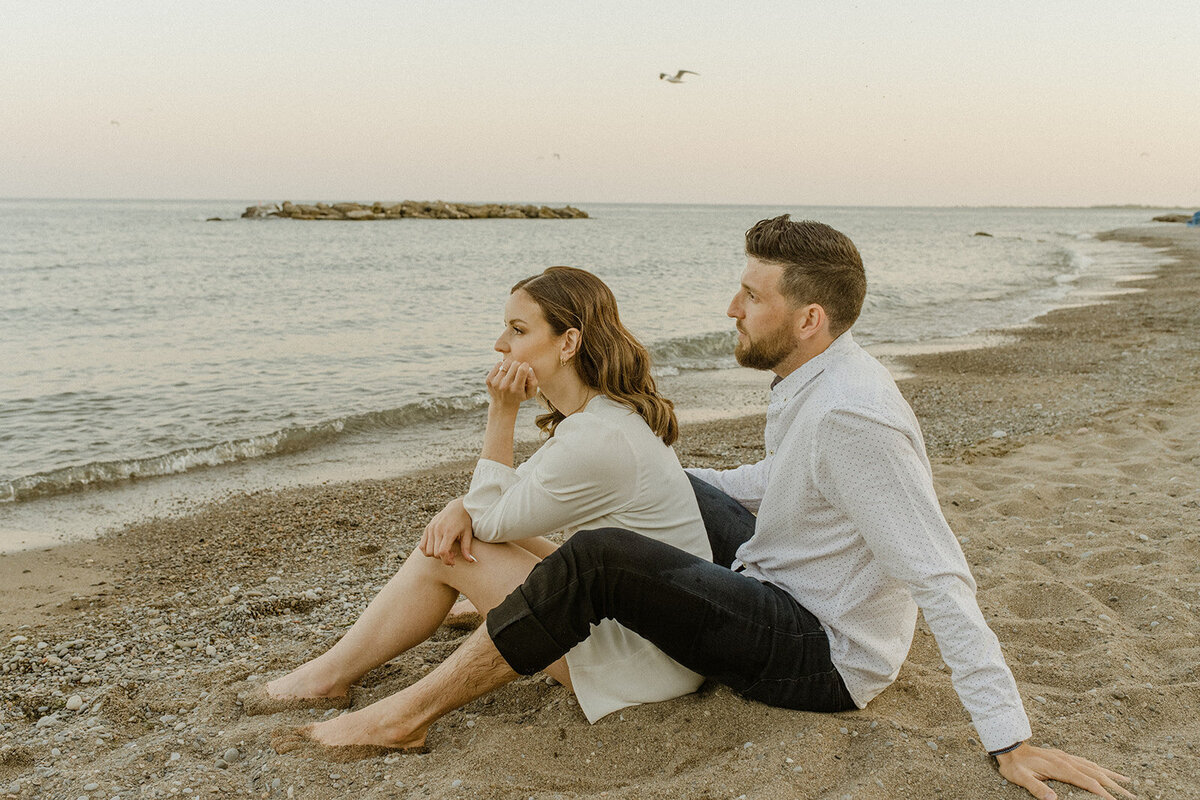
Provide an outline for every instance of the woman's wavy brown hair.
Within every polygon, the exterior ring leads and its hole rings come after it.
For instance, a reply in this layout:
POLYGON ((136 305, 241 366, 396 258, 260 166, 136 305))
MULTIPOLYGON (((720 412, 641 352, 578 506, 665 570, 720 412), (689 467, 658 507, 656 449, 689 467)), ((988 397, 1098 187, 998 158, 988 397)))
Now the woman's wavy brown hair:
MULTIPOLYGON (((582 380, 590 387, 627 406, 644 418, 651 430, 669 446, 678 438, 678 425, 672 402, 659 394, 650 371, 650 359, 647 350, 621 323, 614 295, 604 282, 586 270, 565 266, 552 266, 539 275, 524 279, 513 286, 511 292, 523 290, 536 302, 557 336, 574 327, 580 331, 580 344, 572 362, 582 380)), ((550 437, 565 415, 542 399, 550 412, 537 417, 538 427, 550 437)))

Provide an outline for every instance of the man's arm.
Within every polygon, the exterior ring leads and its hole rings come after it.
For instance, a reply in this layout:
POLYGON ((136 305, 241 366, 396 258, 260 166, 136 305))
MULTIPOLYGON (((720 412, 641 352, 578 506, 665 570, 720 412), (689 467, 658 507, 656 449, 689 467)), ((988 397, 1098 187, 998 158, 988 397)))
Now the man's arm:
POLYGON ((745 465, 729 470, 719 470, 704 468, 686 468, 685 472, 715 487, 753 512, 757 511, 765 492, 770 469, 771 456, 756 463, 745 465))
MULTIPOLYGON (((848 516, 885 572, 906 584, 934 634, 944 660, 951 669, 953 684, 989 753, 1030 739, 1031 732, 1016 684, 1004 660, 997 638, 987 625, 975 599, 975 584, 957 541, 940 511, 928 465, 910 436, 865 412, 833 411, 819 425, 815 470, 818 487, 831 503, 848 516)), ((1023 744, 999 757, 1003 775, 1024 787, 1041 799, 1055 796, 1042 781, 1049 778, 1068 782, 1111 799, 1105 787, 1126 793, 1112 781, 1123 777, 1070 754, 1023 744)))

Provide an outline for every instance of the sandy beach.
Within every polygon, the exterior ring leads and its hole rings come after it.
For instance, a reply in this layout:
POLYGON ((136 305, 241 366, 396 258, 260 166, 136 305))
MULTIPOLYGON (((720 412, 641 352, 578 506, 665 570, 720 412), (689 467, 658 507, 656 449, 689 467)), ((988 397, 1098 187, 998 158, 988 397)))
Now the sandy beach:
MULTIPOLYGON (((237 496, 185 517, 140 523, 91 542, 0 556, 0 795, 19 798, 286 797, 572 798, 1021 798, 1025 790, 1006 785, 981 748, 923 620, 898 681, 862 711, 827 716, 767 708, 710 683, 693 696, 623 711, 589 726, 567 691, 538 677, 523 679, 444 718, 430 733, 431 753, 333 765, 274 753, 269 732, 318 717, 316 711, 254 718, 242 715, 238 695, 334 642, 413 547, 428 518, 467 486, 471 464, 462 462, 399 478, 237 496)), ((1035 742, 1063 747, 1129 775, 1140 798, 1200 798, 1194 778, 1200 729, 1200 362, 1200 231, 1161 224, 1118 231, 1112 237, 1165 249, 1173 261, 1103 302, 1059 309, 1015 331, 996 347, 909 357, 901 387, 923 424, 942 507, 978 580, 980 605, 1000 638, 1031 717, 1035 742)), ((677 448, 684 465, 729 467, 762 457, 762 414, 686 426, 677 448)), ((432 640, 367 676, 358 704, 392 693, 425 673, 455 647, 463 633, 443 628, 432 640)), ((1056 785, 1061 797, 1085 796, 1056 785)))

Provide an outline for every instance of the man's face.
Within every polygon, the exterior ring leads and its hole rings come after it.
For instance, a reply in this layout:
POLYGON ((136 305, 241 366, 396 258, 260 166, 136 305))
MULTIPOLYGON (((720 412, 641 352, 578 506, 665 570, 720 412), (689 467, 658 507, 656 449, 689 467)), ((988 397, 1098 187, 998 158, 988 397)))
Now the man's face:
POLYGON ((779 290, 783 267, 748 256, 740 287, 727 310, 727 315, 736 320, 738 335, 735 357, 741 366, 770 371, 798 347, 799 343, 794 332, 795 310, 779 290))

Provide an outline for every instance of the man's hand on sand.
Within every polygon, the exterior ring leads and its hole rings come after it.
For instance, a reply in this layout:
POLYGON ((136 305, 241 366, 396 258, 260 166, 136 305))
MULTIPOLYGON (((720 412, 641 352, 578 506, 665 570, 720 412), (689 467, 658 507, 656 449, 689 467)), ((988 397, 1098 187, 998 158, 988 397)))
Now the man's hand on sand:
POLYGON ((455 566, 455 551, 460 550, 463 557, 472 562, 477 561, 472 553, 473 531, 472 521, 463 504, 462 498, 457 498, 451 502, 429 522, 421 538, 419 548, 425 556, 438 558, 447 566, 455 566))
POLYGON ((1128 777, 1102 767, 1088 760, 1056 749, 1039 747, 1024 743, 1013 751, 997 756, 1000 774, 1010 782, 1023 787, 1040 800, 1056 800, 1057 795, 1044 781, 1055 780, 1082 788, 1108 800, 1117 800, 1109 790, 1130 798, 1136 797, 1116 782, 1129 781, 1128 777))

